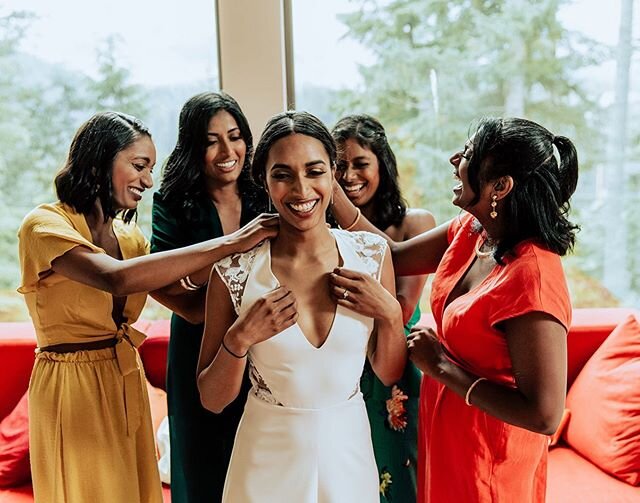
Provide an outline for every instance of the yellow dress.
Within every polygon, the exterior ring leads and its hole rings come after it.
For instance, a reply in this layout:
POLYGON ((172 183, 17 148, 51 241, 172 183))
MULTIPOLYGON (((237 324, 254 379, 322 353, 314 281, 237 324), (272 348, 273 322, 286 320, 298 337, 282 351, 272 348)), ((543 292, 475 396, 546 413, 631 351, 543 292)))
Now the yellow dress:
MULTIPOLYGON (((116 347, 67 353, 37 351, 29 388, 30 454, 35 501, 63 503, 162 502, 161 484, 158 474, 154 439, 144 373, 136 348, 145 336, 128 325, 136 321, 145 303, 146 294, 129 295, 124 310, 125 323, 118 327, 112 317, 112 295, 69 279, 50 270, 52 261, 78 245, 97 253, 106 253, 91 242, 90 230, 83 215, 61 203, 40 205, 26 216, 19 231, 19 250, 22 278, 18 291, 24 295, 36 332, 38 347, 67 343, 82 343, 118 338, 116 347)), ((127 259, 148 253, 148 243, 137 226, 115 219, 113 227, 123 258, 127 259)))

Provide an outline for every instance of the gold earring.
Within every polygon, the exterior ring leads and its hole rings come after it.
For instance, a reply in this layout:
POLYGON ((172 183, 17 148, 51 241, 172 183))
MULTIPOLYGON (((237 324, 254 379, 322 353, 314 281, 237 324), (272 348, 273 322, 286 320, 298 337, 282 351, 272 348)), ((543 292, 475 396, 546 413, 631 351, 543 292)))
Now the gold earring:
POLYGON ((492 211, 490 212, 490 216, 492 219, 496 219, 498 215, 497 210, 496 212, 497 202, 497 197, 499 197, 495 194, 492 195, 492 200, 491 205, 492 211))

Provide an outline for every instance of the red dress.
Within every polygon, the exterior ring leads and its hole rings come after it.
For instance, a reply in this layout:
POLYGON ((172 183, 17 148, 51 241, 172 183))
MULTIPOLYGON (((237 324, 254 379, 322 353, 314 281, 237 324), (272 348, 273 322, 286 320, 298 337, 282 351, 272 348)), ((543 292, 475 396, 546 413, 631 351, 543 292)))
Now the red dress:
MULTIPOLYGON (((456 363, 473 374, 507 386, 516 387, 505 335, 495 327, 499 322, 534 311, 548 313, 567 328, 571 322, 571 304, 559 255, 528 241, 521 243, 515 248, 515 256, 504 257, 505 265, 497 265, 479 285, 445 305, 450 293, 472 264, 480 235, 472 230, 473 216, 465 214, 453 221, 449 228, 448 237, 450 245, 442 259, 433 281, 431 306, 441 341, 456 363)), ((467 406, 462 398, 438 382, 425 376, 421 385, 418 474, 418 501, 425 503, 528 502, 542 502, 545 498, 547 446, 548 437, 506 423, 472 406, 467 406)))

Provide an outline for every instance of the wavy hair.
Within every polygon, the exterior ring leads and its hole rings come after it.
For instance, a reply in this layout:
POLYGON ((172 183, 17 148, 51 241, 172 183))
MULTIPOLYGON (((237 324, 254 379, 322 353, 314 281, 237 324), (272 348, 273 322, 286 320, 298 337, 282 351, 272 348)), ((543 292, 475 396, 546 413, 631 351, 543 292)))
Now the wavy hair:
POLYGON ((110 111, 95 114, 80 127, 73 138, 65 164, 55 178, 54 182, 58 199, 72 207, 76 212, 87 215, 91 212, 96 199, 100 199, 105 221, 121 213, 124 222, 130 222, 137 214, 137 209, 117 210, 113 208, 112 173, 113 163, 118 153, 128 147, 143 135, 152 138, 149 130, 138 118, 122 113, 110 111))
POLYGON ((159 191, 170 206, 182 211, 187 219, 196 219, 199 215, 197 208, 200 202, 208 197, 205 190, 205 156, 208 144, 208 128, 211 118, 220 111, 227 111, 235 120, 246 146, 245 159, 237 182, 240 194, 251 208, 257 213, 263 211, 266 206, 266 199, 251 180, 250 171, 253 148, 253 138, 248 121, 235 99, 226 93, 204 92, 194 96, 185 103, 180 113, 177 143, 166 161, 159 191))
POLYGON ((511 252, 517 244, 526 239, 534 239, 550 250, 560 255, 564 255, 573 248, 578 227, 567 219, 570 208, 570 199, 576 188, 578 180, 578 160, 576 148, 569 138, 555 135, 539 124, 525 119, 515 118, 483 118, 479 123, 472 138, 473 150, 468 169, 470 185, 476 195, 470 206, 478 203, 481 185, 505 176, 512 176, 515 185, 506 197, 503 210, 507 215, 505 236, 499 241, 494 257, 500 264, 505 254, 511 252), (559 162, 554 154, 554 145, 557 150, 559 162))
POLYGON ((356 140, 361 147, 370 149, 377 158, 379 169, 380 183, 373 197, 374 212, 372 222, 377 228, 383 231, 392 225, 400 225, 405 217, 407 209, 407 204, 401 193, 396 158, 388 142, 385 130, 381 123, 373 117, 365 114, 355 114, 341 118, 336 124, 331 132, 340 152, 347 140, 352 139, 356 140))

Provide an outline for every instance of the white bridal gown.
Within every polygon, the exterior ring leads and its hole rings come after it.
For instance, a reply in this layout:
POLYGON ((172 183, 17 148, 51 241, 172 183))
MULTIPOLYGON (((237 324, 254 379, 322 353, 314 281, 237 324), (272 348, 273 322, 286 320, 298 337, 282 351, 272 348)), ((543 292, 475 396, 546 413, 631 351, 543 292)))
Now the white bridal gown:
MULTIPOLYGON (((322 346, 317 348, 310 343, 297 324, 254 346, 249 350, 248 363, 252 386, 238 430, 224 488, 223 503, 379 503, 378 479, 367 415, 359 384, 374 321, 338 305, 328 337, 322 346)), ((266 241, 250 251, 228 257, 217 263, 216 268, 229 290, 236 312, 241 313, 261 296, 280 286, 271 269, 270 241, 266 241)), ((370 233, 332 230, 345 268, 366 272, 379 280, 386 244, 382 238, 370 233)))

